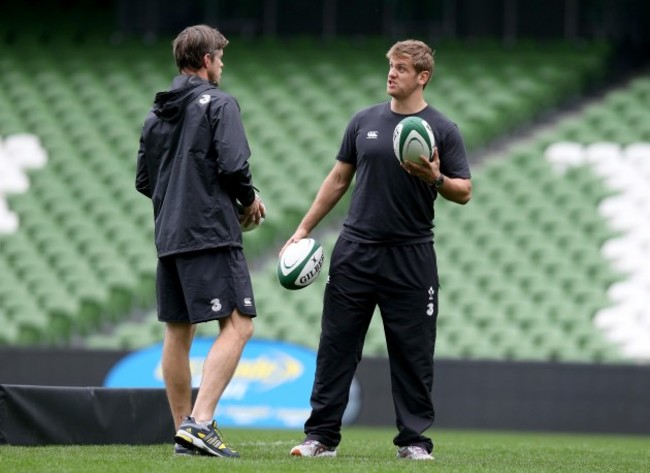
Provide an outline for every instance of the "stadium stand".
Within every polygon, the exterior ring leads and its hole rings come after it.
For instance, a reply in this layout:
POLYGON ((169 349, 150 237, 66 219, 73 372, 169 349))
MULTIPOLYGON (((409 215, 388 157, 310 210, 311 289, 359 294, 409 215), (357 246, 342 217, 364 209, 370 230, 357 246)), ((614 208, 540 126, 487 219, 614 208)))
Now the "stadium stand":
MULTIPOLYGON (((27 133, 37 136, 49 159, 43 168, 28 167, 29 191, 4 193, 0 214, 7 230, 0 236, 1 286, 0 321, 5 327, 0 343, 135 348, 162 339, 162 328, 152 312, 155 265, 150 204, 132 188, 139 128, 155 91, 165 89, 173 73, 168 42, 110 44, 91 36, 81 43, 63 35, 49 39, 56 47, 44 49, 41 41, 21 38, 0 46, 0 135, 5 146, 27 133)), ((545 150, 554 143, 572 141, 582 146, 606 139, 624 145, 648 139, 647 110, 639 106, 639 97, 647 97, 647 80, 639 79, 571 119, 564 120, 535 142, 475 168, 475 200, 463 209, 440 203, 435 224, 442 278, 438 352, 439 357, 587 361, 618 361, 623 354, 591 323, 595 313, 608 305, 606 289, 622 277, 601 257, 600 246, 614 235, 597 212, 598 203, 611 193, 590 169, 564 166, 564 179, 555 174, 558 164, 544 160, 545 150)), ((381 40, 317 42, 308 40, 247 42, 234 40, 227 49, 223 88, 238 98, 253 151, 253 170, 270 214, 262 228, 245 235, 246 251, 253 262, 257 303, 261 310, 256 335, 263 338, 277 338, 316 347, 324 276, 307 289, 287 293, 275 283, 275 252, 301 217, 331 165, 345 123, 356 109, 385 99, 384 87, 386 42, 381 40), (292 146, 282 136, 298 136, 292 146)), ((432 103, 456 119, 472 151, 584 91, 604 75, 609 49, 599 42, 578 47, 567 43, 517 44, 508 48, 488 42, 466 45, 448 40, 437 48, 438 69, 427 94, 432 103)), ((367 337, 366 354, 386 354, 381 323, 376 316, 367 337)), ((332 224, 345 213, 344 202, 331 217, 332 224)), ((323 233, 327 255, 335 237, 323 233)))

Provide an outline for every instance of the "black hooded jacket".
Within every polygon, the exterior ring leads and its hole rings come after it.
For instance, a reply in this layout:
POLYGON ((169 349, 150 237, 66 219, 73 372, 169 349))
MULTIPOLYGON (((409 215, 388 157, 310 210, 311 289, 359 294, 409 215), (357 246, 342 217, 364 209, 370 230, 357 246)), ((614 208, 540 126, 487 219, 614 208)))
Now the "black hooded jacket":
POLYGON ((171 90, 156 94, 153 107, 145 120, 141 135, 137 160, 136 189, 152 200, 155 220, 155 242, 159 258, 172 254, 221 247, 242 247, 242 236, 234 203, 235 199, 245 206, 250 205, 255 197, 249 165, 250 150, 236 100, 210 83, 196 76, 181 75, 174 78, 171 90))

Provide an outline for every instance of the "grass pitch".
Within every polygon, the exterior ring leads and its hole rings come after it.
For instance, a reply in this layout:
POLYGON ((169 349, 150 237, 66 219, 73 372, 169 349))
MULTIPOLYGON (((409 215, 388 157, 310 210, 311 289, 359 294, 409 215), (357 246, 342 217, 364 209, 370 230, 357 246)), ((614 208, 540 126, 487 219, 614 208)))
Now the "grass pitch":
POLYGON ((310 459, 289 457, 288 450, 303 439, 302 432, 291 431, 226 429, 226 442, 239 451, 243 458, 236 460, 228 460, 205 457, 173 457, 171 445, 137 446, 60 446, 32 447, 0 446, 0 472, 82 472, 86 473, 123 472, 129 473, 182 471, 194 473, 222 471, 235 472, 268 472, 289 473, 293 472, 326 473, 338 472, 355 473, 432 471, 441 472, 568 472, 644 472, 650 469, 650 438, 646 437, 458 431, 431 431, 435 442, 435 462, 418 462, 395 459, 396 449, 392 444, 393 429, 345 428, 337 458, 310 459))

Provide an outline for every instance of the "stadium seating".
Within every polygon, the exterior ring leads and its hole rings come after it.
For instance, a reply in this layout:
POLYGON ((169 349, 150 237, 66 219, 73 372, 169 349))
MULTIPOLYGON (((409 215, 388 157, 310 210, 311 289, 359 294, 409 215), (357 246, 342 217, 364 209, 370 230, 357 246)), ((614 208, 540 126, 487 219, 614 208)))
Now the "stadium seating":
MULTIPOLYGON (((0 319, 8 327, 0 339, 5 344, 55 344, 84 343, 92 347, 134 348, 162 338, 162 328, 152 311, 155 267, 150 204, 132 188, 140 125, 155 92, 166 88, 174 71, 167 40, 145 45, 132 41, 112 45, 97 37, 78 44, 64 36, 55 40, 57 48, 44 49, 39 41, 23 37, 9 46, 0 42, 0 138, 36 134, 49 158, 46 167, 28 170, 29 192, 7 195, 5 215, 11 212, 18 218, 16 233, 0 235, 2 267, 0 319), (27 63, 19 59, 27 54, 35 60, 27 63)), ((462 208, 440 202, 437 207, 436 232, 442 278, 438 354, 445 357, 616 361, 619 353, 590 322, 595 312, 606 306, 605 289, 620 277, 600 257, 599 246, 614 235, 597 213, 597 203, 610 193, 596 174, 562 165, 569 180, 558 178, 543 154, 550 144, 563 141, 590 144, 607 139, 624 145, 648 139, 648 111, 638 103, 649 94, 645 78, 609 95, 575 119, 567 119, 537 141, 513 151, 511 155, 475 167, 475 201, 462 208)), ((226 51, 223 88, 238 98, 253 153, 252 168, 270 216, 260 229, 245 235, 246 250, 256 269, 253 274, 259 313, 256 336, 281 339, 316 347, 324 276, 307 289, 286 293, 275 281, 275 253, 298 222, 332 164, 345 123, 357 109, 385 99, 385 41, 314 43, 299 41, 250 43, 234 40, 226 51), (294 144, 281 137, 296 136, 294 144)), ((429 100, 457 121, 472 151, 567 99, 604 74, 608 48, 600 43, 577 48, 563 43, 544 45, 520 44, 509 49, 486 43, 467 48, 461 43, 447 42, 437 47, 437 72, 426 92, 429 100)), ((375 316, 367 338, 366 354, 385 355, 381 321, 375 316)), ((328 220, 334 225, 346 210, 344 201, 328 220)), ((335 236, 322 234, 328 255, 335 236)))

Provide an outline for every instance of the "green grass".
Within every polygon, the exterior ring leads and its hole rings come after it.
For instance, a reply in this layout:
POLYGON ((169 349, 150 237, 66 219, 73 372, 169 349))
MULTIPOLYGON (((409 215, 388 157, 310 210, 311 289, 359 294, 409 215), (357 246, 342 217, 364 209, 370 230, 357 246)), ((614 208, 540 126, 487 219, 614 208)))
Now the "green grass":
POLYGON ((226 432, 228 443, 239 450, 242 456, 240 460, 226 460, 201 457, 173 457, 171 445, 137 446, 62 446, 32 447, 0 446, 0 472, 59 472, 82 471, 86 473, 123 472, 127 473, 184 471, 193 473, 223 471, 234 472, 303 472, 318 473, 344 472, 349 473, 432 471, 441 472, 634 472, 648 471, 650 463, 650 439, 646 437, 526 433, 507 433, 434 430, 432 435, 436 444, 434 463, 397 460, 392 440, 395 431, 390 429, 348 428, 344 432, 337 458, 309 459, 288 457, 289 449, 303 438, 301 432, 264 430, 258 431, 230 429, 226 432))

